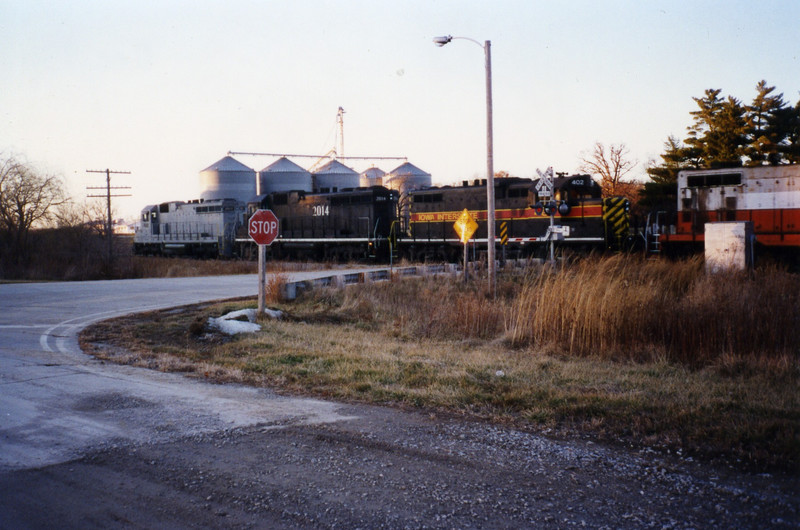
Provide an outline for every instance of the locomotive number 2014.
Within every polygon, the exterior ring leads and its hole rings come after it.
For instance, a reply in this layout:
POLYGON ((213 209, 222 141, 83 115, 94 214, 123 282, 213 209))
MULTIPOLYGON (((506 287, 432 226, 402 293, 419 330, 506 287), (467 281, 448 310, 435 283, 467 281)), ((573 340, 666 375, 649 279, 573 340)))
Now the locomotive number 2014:
POLYGON ((329 205, 314 205, 312 211, 312 216, 325 216, 329 215, 330 211, 329 209, 329 205))

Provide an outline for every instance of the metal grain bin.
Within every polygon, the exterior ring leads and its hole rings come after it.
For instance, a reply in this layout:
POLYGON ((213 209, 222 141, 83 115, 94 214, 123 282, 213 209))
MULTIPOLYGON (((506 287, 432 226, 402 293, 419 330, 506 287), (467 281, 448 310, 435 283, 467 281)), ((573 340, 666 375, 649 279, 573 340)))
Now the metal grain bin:
POLYGON ((317 171, 313 173, 314 190, 321 192, 331 192, 341 190, 347 188, 355 188, 359 186, 359 174, 352 169, 335 160, 332 160, 317 171))
POLYGON ((383 179, 383 185, 388 188, 399 191, 399 199, 398 206, 401 218, 404 228, 408 226, 409 213, 410 209, 408 194, 409 191, 426 188, 431 186, 431 174, 422 170, 410 163, 406 162, 386 174, 383 179))
POLYGON ((394 189, 400 191, 401 195, 411 190, 422 189, 431 186, 431 174, 422 170, 410 163, 406 162, 386 174, 383 179, 384 183, 383 185, 390 189, 394 189))
POLYGON ((257 195, 262 195, 274 192, 299 191, 312 192, 313 186, 311 173, 296 164, 285 157, 282 157, 259 172, 257 195))
POLYGON ((250 200, 256 193, 256 171, 229 156, 226 156, 200 172, 201 193, 200 198, 206 200, 231 198, 243 202, 250 200))
POLYGON ((363 187, 379 186, 383 185, 383 178, 386 173, 379 168, 376 167, 372 167, 362 172, 359 176, 360 180, 360 186, 363 187))

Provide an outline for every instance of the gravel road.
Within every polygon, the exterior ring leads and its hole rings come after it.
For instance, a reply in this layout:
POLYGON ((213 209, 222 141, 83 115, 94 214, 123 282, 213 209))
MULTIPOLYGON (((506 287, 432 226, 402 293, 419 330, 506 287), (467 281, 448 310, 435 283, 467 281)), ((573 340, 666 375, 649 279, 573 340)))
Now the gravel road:
MULTIPOLYGON (((583 440, 564 441, 504 428, 377 407, 341 405, 336 412, 343 420, 330 423, 306 424, 300 419, 267 423, 242 428, 215 430, 189 436, 175 435, 165 441, 131 443, 111 440, 82 458, 52 466, 0 473, 0 527, 124 528, 131 527, 327 528, 647 528, 798 528, 798 478, 771 474, 749 474, 680 457, 605 447, 583 440)), ((125 405, 147 410, 147 401, 125 405)))

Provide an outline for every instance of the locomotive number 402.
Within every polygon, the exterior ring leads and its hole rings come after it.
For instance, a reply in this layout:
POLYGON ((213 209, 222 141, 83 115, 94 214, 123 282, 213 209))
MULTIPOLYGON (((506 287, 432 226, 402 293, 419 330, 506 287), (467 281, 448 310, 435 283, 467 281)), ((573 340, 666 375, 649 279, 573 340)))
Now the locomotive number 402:
POLYGON ((312 216, 325 216, 329 215, 329 205, 314 205, 313 208, 312 212, 312 216))

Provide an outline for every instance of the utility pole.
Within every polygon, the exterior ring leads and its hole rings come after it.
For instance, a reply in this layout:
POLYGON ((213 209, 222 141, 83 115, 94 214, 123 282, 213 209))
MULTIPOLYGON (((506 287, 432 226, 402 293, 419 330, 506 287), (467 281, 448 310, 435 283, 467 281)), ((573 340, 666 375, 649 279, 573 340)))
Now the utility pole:
POLYGON ((87 195, 87 197, 94 198, 100 198, 105 197, 107 202, 107 213, 106 230, 107 242, 108 264, 110 270, 113 260, 113 226, 111 202, 111 197, 127 197, 131 194, 116 194, 112 195, 112 190, 123 190, 130 189, 130 187, 111 187, 111 174, 130 174, 130 171, 113 171, 109 169, 103 170, 86 170, 87 173, 106 173, 106 187, 87 187, 86 190, 105 190, 105 195, 87 195))

